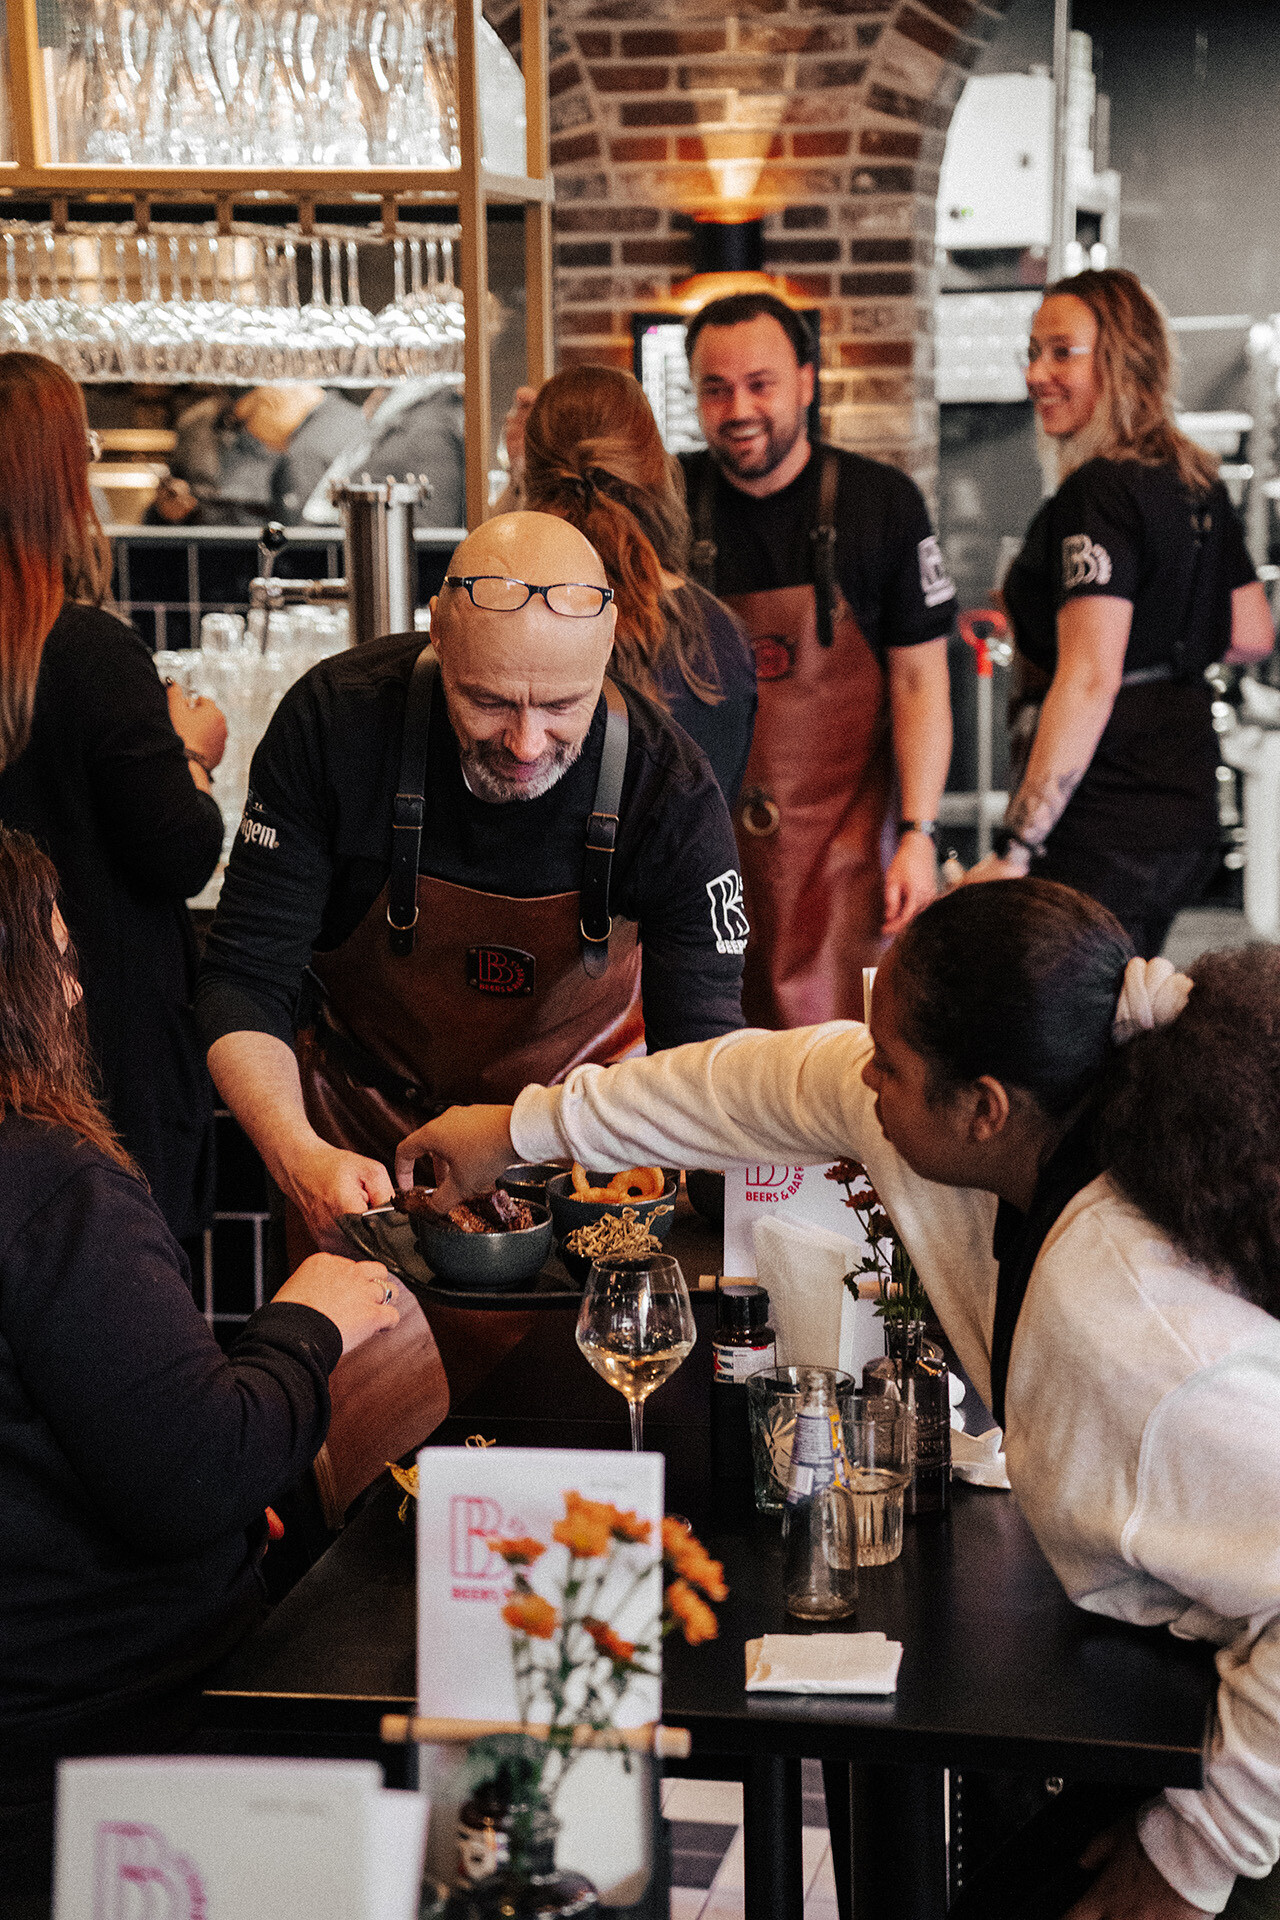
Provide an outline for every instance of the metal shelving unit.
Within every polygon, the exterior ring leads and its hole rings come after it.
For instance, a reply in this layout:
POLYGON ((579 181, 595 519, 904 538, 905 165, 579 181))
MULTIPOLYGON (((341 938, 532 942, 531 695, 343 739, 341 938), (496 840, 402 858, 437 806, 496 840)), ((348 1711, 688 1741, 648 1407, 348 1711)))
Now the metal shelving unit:
POLYGON ((208 205, 221 230, 231 233, 236 206, 260 209, 267 203, 294 207, 304 234, 314 223, 316 206, 380 203, 380 238, 395 236, 400 206, 455 208, 462 233, 460 279, 465 308, 466 495, 468 524, 474 526, 487 512, 490 459, 490 342, 485 317, 488 303, 488 212, 492 206, 524 209, 527 367, 530 384, 538 385, 552 372, 551 216, 553 192, 549 155, 547 0, 523 0, 521 48, 526 102, 526 176, 496 174, 483 165, 477 57, 478 0, 455 0, 460 167, 446 170, 407 167, 327 168, 89 166, 53 161, 36 0, 8 0, 7 19, 12 159, 0 160, 0 201, 48 201, 54 226, 66 225, 72 203, 132 202, 135 220, 144 231, 157 204, 208 205))

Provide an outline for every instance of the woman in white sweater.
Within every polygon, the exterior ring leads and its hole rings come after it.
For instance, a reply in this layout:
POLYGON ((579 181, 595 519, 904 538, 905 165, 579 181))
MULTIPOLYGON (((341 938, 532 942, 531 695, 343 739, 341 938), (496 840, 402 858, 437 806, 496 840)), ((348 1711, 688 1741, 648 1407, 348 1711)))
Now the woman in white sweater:
POLYGON ((580 1067, 559 1088, 526 1088, 513 1108, 456 1108, 402 1145, 397 1175, 408 1184, 415 1154, 434 1153, 444 1206, 491 1183, 507 1163, 572 1157, 599 1169, 652 1162, 706 1168, 761 1158, 801 1165, 847 1156, 862 1160, 904 1240, 961 1362, 1003 1425, 1010 1481, 1037 1539, 1074 1602, 1095 1612, 1207 1641, 1220 1649, 1218 1711, 1202 1792, 1169 1790, 1095 1845, 1085 1861, 1100 1871, 1069 1920, 1185 1920, 1222 1911, 1242 1877, 1231 1911, 1280 1912, 1280 1877, 1260 1888, 1280 1856, 1280 1320, 1280 1011, 1280 954, 1273 948, 1206 957, 1187 980, 1161 961, 1141 962, 1106 909, 1053 882, 1022 880, 957 891, 927 908, 897 940, 877 978, 871 1030, 850 1022, 775 1034, 746 1031, 610 1068, 580 1067))

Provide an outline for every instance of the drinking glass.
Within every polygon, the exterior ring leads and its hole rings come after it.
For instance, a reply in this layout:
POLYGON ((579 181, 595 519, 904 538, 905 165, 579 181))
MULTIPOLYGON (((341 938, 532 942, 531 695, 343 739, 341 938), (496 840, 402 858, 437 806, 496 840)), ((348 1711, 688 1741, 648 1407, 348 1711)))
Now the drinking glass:
POLYGON ((591 1266, 576 1329, 577 1345, 596 1372, 628 1400, 633 1451, 642 1447, 643 1403, 654 1390, 679 1367, 695 1343, 696 1330, 687 1289, 678 1260, 673 1255, 658 1253, 591 1266))
POLYGON ((781 1514, 791 1481, 792 1455, 797 1416, 807 1391, 820 1379, 843 1412, 847 1399, 857 1391, 853 1376, 837 1370, 806 1367, 783 1367, 759 1371, 747 1380, 748 1412, 752 1446, 754 1492, 757 1512, 781 1514))
POLYGON ((900 1401, 884 1394, 856 1393, 841 1402, 841 1412, 855 1517, 858 1563, 863 1566, 888 1564, 898 1558, 902 1550, 905 1489, 911 1481, 914 1461, 915 1415, 900 1401))

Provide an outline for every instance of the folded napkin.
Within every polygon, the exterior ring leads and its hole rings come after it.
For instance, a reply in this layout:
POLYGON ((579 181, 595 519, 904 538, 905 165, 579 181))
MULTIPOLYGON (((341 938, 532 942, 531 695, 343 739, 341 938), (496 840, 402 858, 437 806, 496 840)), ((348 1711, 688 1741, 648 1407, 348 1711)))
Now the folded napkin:
POLYGON ((823 1633, 808 1635, 769 1634, 746 1643, 747 1690, 821 1694, 889 1695, 895 1691, 903 1644, 889 1639, 880 1631, 852 1633, 823 1633))
POLYGON ((803 1223, 766 1218, 752 1227, 758 1281, 769 1291, 772 1324, 777 1335, 778 1365, 836 1367, 839 1361, 842 1307, 846 1292, 841 1281, 857 1260, 853 1241, 837 1233, 803 1223))
POLYGON ((1002 1446, 1003 1436, 1001 1428, 993 1427, 978 1437, 952 1429, 951 1448, 953 1474, 973 1484, 998 1489, 1011 1490, 1002 1446))

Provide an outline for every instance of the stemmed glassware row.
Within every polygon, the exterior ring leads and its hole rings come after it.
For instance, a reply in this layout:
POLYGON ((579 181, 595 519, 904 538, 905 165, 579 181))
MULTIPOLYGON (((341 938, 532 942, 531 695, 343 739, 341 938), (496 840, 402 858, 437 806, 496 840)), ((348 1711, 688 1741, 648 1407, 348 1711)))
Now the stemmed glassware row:
POLYGON ((55 359, 79 381, 131 380, 242 384, 273 380, 308 380, 331 385, 367 385, 381 380, 462 372, 464 306, 453 272, 457 227, 425 227, 416 235, 379 242, 393 249, 394 297, 378 314, 361 301, 359 248, 370 235, 332 227, 308 236, 286 227, 221 233, 211 227, 153 226, 148 232, 79 223, 64 236, 47 225, 13 225, 0 235, 4 249, 0 347, 30 347, 55 359), (300 256, 308 262, 311 285, 304 303, 299 285, 300 256))
MULTIPOLYGON (((446 169, 459 165, 455 30, 451 0, 61 0, 62 38, 56 65, 55 114, 61 159, 105 164, 328 166, 405 165, 446 169)), ((480 20, 478 50, 483 93, 493 98, 493 112, 483 114, 486 160, 499 171, 524 173, 524 102, 519 70, 491 26, 480 20)))

